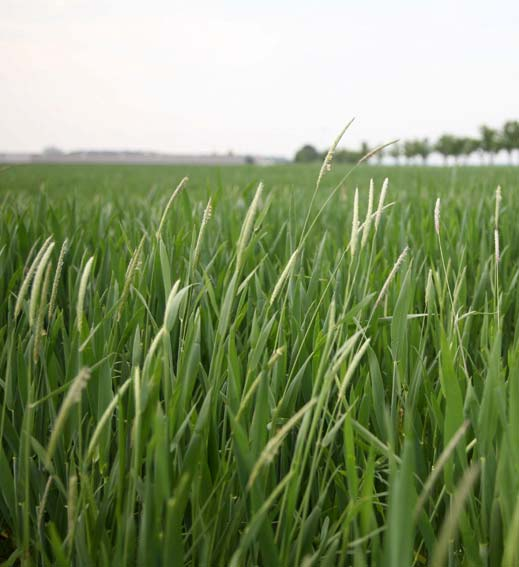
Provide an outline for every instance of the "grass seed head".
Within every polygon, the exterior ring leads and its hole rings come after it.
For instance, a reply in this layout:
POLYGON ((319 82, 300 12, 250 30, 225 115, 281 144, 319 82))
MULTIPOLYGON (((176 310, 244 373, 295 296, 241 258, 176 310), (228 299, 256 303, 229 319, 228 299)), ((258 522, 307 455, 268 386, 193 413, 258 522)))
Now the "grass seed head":
POLYGON ((34 260, 31 264, 26 273, 18 294, 17 300, 15 306, 15 311, 14 315, 16 319, 20 312, 31 281, 36 269, 38 266, 42 257, 45 253, 52 240, 52 237, 49 237, 43 244, 39 251, 34 260))
POLYGON ((237 257, 236 264, 238 270, 241 269, 243 260, 243 254, 248 243, 254 223, 254 221, 263 189, 263 183, 260 182, 253 199, 250 205, 245 218, 237 245, 237 257))
POLYGON ((359 200, 358 192, 358 188, 356 188, 354 196, 353 213, 351 234, 350 241, 350 252, 352 259, 355 255, 357 245, 359 226, 359 213, 358 209, 359 207, 358 198, 359 200))
POLYGON ((275 350, 272 354, 268 362, 268 368, 272 368, 279 359, 283 356, 286 351, 286 346, 284 345, 275 350))
POLYGON ((369 186, 368 203, 368 207, 364 224, 361 245, 362 249, 366 244, 368 239, 371 226, 372 216, 373 203, 374 191, 374 183, 371 177, 369 186))
POLYGON ((377 209, 375 217, 375 232, 376 232, 380 223, 382 213, 389 182, 388 178, 385 178, 381 188, 381 192, 377 209))
POLYGON ((94 257, 92 256, 87 262, 84 269, 81 277, 76 307, 76 311, 77 327, 79 334, 81 335, 83 327, 84 308, 84 304, 86 292, 86 288, 88 283, 89 276, 93 263, 94 257))
POLYGON ((56 303, 59 284, 64 262, 64 258, 68 250, 69 244, 68 238, 66 238, 63 243, 60 252, 57 265, 51 292, 51 297, 50 297, 48 314, 49 320, 53 313, 56 303))
POLYGON ((434 222, 435 230, 438 236, 440 233, 440 198, 438 197, 435 204, 434 213, 434 222))
POLYGON ((285 282, 289 277, 294 267, 297 257, 299 251, 300 250, 296 249, 288 261, 275 286, 270 299, 270 305, 272 305, 279 294, 285 282))
POLYGON ((195 269, 196 265, 197 265, 200 254, 203 236, 206 226, 211 218, 212 214, 212 201, 210 197, 203 214, 202 220, 197 239, 193 256, 191 272, 195 269))
POLYGON ((376 309, 384 297, 392 281, 396 275, 404 261, 410 248, 406 245, 404 249, 395 263, 379 294, 374 306, 374 310, 376 309))
POLYGON ((332 163, 336 148, 343 136, 346 131, 355 119, 351 119, 341 131, 333 142, 328 151, 322 164, 318 178, 317 183, 318 188, 325 174, 331 170, 332 163))
POLYGON ((33 357, 34 362, 38 361, 39 351, 39 347, 42 335, 43 335, 43 328, 44 316, 47 304, 46 304, 49 286, 50 284, 50 276, 52 269, 52 261, 47 266, 43 282, 39 304, 39 307, 34 329, 34 334, 33 357))
POLYGON ((205 226, 211 218, 212 214, 212 198, 210 197, 207 204, 203 214, 202 223, 205 226))
POLYGON ((29 313, 29 323, 31 327, 34 323, 36 318, 38 302, 40 295, 40 289, 43 279, 46 267, 50 259, 51 254, 55 244, 51 243, 47 248, 40 261, 36 270, 32 287, 30 300, 29 313))
POLYGON ((427 279, 425 294, 425 305, 428 312, 430 312, 434 304, 434 283, 433 278, 432 269, 429 269, 427 279))
POLYGON ((499 184, 496 189, 495 200, 495 228, 498 229, 499 227, 499 222, 500 206, 502 198, 501 186, 500 188, 499 184))
POLYGON ((253 467, 247 484, 247 488, 250 489, 254 483, 261 469, 267 464, 271 463, 275 457, 282 443, 286 436, 290 431, 305 415, 317 402, 317 398, 313 398, 297 411, 277 432, 270 440, 265 447, 253 467))
POLYGON ((120 299, 119 300, 119 306, 117 311, 116 320, 119 321, 122 315, 123 309, 136 273, 138 272, 140 265, 140 258, 145 239, 145 235, 141 239, 137 248, 134 252, 126 271, 124 284, 120 299))

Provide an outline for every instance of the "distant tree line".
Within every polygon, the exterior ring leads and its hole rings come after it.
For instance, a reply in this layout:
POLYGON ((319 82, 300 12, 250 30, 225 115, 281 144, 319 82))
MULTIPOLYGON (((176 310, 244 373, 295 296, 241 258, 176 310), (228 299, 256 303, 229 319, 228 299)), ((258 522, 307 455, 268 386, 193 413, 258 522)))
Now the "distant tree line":
MULTIPOLYGON (((513 163, 514 152, 519 154, 519 121, 507 121, 501 130, 482 125, 479 130, 480 134, 479 138, 461 137, 449 134, 444 134, 434 143, 430 142, 427 138, 407 140, 388 147, 385 152, 378 153, 374 158, 381 161, 385 155, 390 156, 398 165, 403 158, 407 164, 418 163, 427 164, 429 156, 434 153, 440 154, 446 164, 450 158, 457 163, 466 162, 471 155, 478 154, 482 163, 493 164, 495 155, 502 151, 507 151, 509 163, 513 163)), ((358 151, 343 149, 335 151, 334 162, 341 163, 355 163, 369 151, 368 144, 364 141, 358 151)), ((298 163, 305 163, 323 160, 327 151, 321 152, 311 145, 306 145, 296 152, 294 161, 298 163)))

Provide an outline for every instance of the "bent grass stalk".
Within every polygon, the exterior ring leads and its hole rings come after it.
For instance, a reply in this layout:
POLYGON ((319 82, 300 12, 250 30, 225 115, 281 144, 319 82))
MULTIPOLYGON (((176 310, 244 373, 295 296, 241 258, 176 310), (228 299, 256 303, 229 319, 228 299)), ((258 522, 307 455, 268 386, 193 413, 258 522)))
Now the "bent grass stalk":
MULTIPOLYGON (((314 202, 325 174, 331 169, 331 165, 335 151, 342 138, 356 118, 352 118, 341 131, 332 144, 322 164, 314 189, 310 200, 302 230, 299 244, 299 248, 305 239, 306 230, 310 217, 314 202)), ((340 188, 337 187, 333 192, 334 193, 340 188)))
POLYGON ((161 237, 162 230, 167 217, 169 211, 173 203, 189 181, 189 177, 184 177, 173 192, 164 209, 156 234, 156 238, 158 241, 161 237))
POLYGON ((459 344, 459 350, 461 357, 465 375, 468 381, 470 381, 470 377, 463 345, 461 333, 459 327, 459 320, 455 312, 455 306, 454 299, 449 282, 448 273, 444 258, 442 243, 440 232, 440 199, 438 198, 435 204, 434 215, 434 222, 440 254, 444 275, 451 306, 451 314, 453 326, 455 330, 459 344))
POLYGON ((438 541, 434 549, 433 555, 431 559, 431 567, 443 567, 446 563, 448 548, 457 530, 458 520, 463 510, 466 501, 479 475, 480 469, 479 464, 475 464, 466 470, 457 488, 446 518, 439 535, 438 541))
POLYGON ((64 398, 59 411, 56 417, 47 447, 46 454, 46 467, 50 468, 52 459, 61 433, 65 424, 68 414, 74 405, 80 402, 82 393, 86 386, 91 376, 91 371, 87 368, 83 368, 74 379, 64 398))
POLYGON ((317 191, 325 174, 331 170, 332 163, 335 152, 337 147, 344 135, 351 125, 356 118, 352 118, 344 127, 341 131, 337 136, 330 147, 324 159, 317 179, 316 187, 317 191))
POLYGON ((409 251, 409 247, 405 245, 405 247, 398 258, 388 276, 382 288, 379 293, 374 305, 372 314, 380 304, 382 300, 386 294, 389 288, 391 283, 398 272, 406 257, 409 251))
POLYGON ((421 493, 415 505, 414 512, 415 521, 417 521, 419 515, 422 510, 427 499, 435 483, 439 478, 444 467, 454 452, 456 448, 465 435, 470 425, 469 421, 465 420, 457 431, 451 438, 434 465, 429 476, 424 485, 421 493))
POLYGON ((108 422, 120 400, 123 396, 131 384, 132 376, 123 383, 107 407, 99 420, 93 433, 90 439, 86 454, 86 461, 89 461, 92 457, 98 441, 104 428, 108 422))
POLYGON ((262 468, 271 462, 274 458, 285 438, 293 428, 317 402, 317 399, 313 398, 302 407, 280 428, 272 439, 266 445, 253 467, 246 487, 250 490, 262 468))
POLYGON ((237 272, 241 271, 244 251, 248 244, 254 223, 255 217, 258 209, 261 196, 264 186, 261 181, 258 186, 255 194, 247 212, 240 234, 237 245, 236 260, 236 270, 237 272))
POLYGON ((366 154, 359 159, 358 164, 359 165, 373 157, 386 148, 390 146, 399 142, 399 139, 395 139, 391 141, 380 145, 367 152, 366 154))
POLYGON ((283 286, 286 281, 291 275, 298 256, 299 251, 300 250, 296 249, 291 256, 287 263, 276 284, 273 291, 269 302, 271 306, 275 301, 281 290, 283 286))

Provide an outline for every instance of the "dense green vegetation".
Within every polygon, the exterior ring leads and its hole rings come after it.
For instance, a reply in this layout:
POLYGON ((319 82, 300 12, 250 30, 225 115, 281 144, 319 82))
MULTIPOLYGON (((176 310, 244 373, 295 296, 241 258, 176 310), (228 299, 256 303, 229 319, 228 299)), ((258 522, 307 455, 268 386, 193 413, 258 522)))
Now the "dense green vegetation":
MULTIPOLYGON (((427 138, 412 139, 392 145, 386 152, 380 152, 378 156, 380 161, 384 153, 392 158, 398 164, 402 156, 410 163, 418 159, 424 164, 432 153, 439 153, 446 162, 448 158, 453 158, 456 162, 467 159, 475 153, 479 154, 481 160, 486 159, 492 165, 495 155, 505 151, 508 155, 509 164, 513 163, 514 153, 519 153, 519 121, 511 120, 504 123, 501 129, 492 128, 484 125, 480 127, 480 138, 462 137, 450 134, 443 134, 434 144, 427 138)), ((294 159, 295 163, 308 163, 324 159, 326 152, 320 153, 312 145, 306 145, 296 152, 294 159)), ((359 151, 349 150, 340 150, 336 152, 335 161, 345 163, 356 163, 367 151, 368 145, 364 142, 359 151)))
POLYGON ((519 292, 517 171, 512 168, 386 168, 362 165, 349 175, 345 168, 324 170, 316 190, 319 167, 301 166, 215 168, 72 166, 18 166, 0 172, 0 442, 0 557, 28 565, 356 565, 503 565, 519 565, 519 292), (385 198, 381 198, 385 174, 391 175, 385 198), (185 174, 190 180, 170 199, 185 174))

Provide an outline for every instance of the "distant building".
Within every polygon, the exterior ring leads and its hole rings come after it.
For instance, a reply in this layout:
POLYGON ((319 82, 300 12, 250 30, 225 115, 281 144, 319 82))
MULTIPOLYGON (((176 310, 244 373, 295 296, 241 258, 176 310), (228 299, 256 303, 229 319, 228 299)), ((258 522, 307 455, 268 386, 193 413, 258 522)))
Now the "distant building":
POLYGON ((250 164, 269 165, 289 162, 285 158, 247 155, 237 155, 230 152, 226 154, 196 155, 180 155, 141 151, 82 150, 66 153, 54 147, 44 148, 41 154, 17 153, 0 153, 0 163, 70 163, 113 164, 198 165, 218 166, 250 164))

